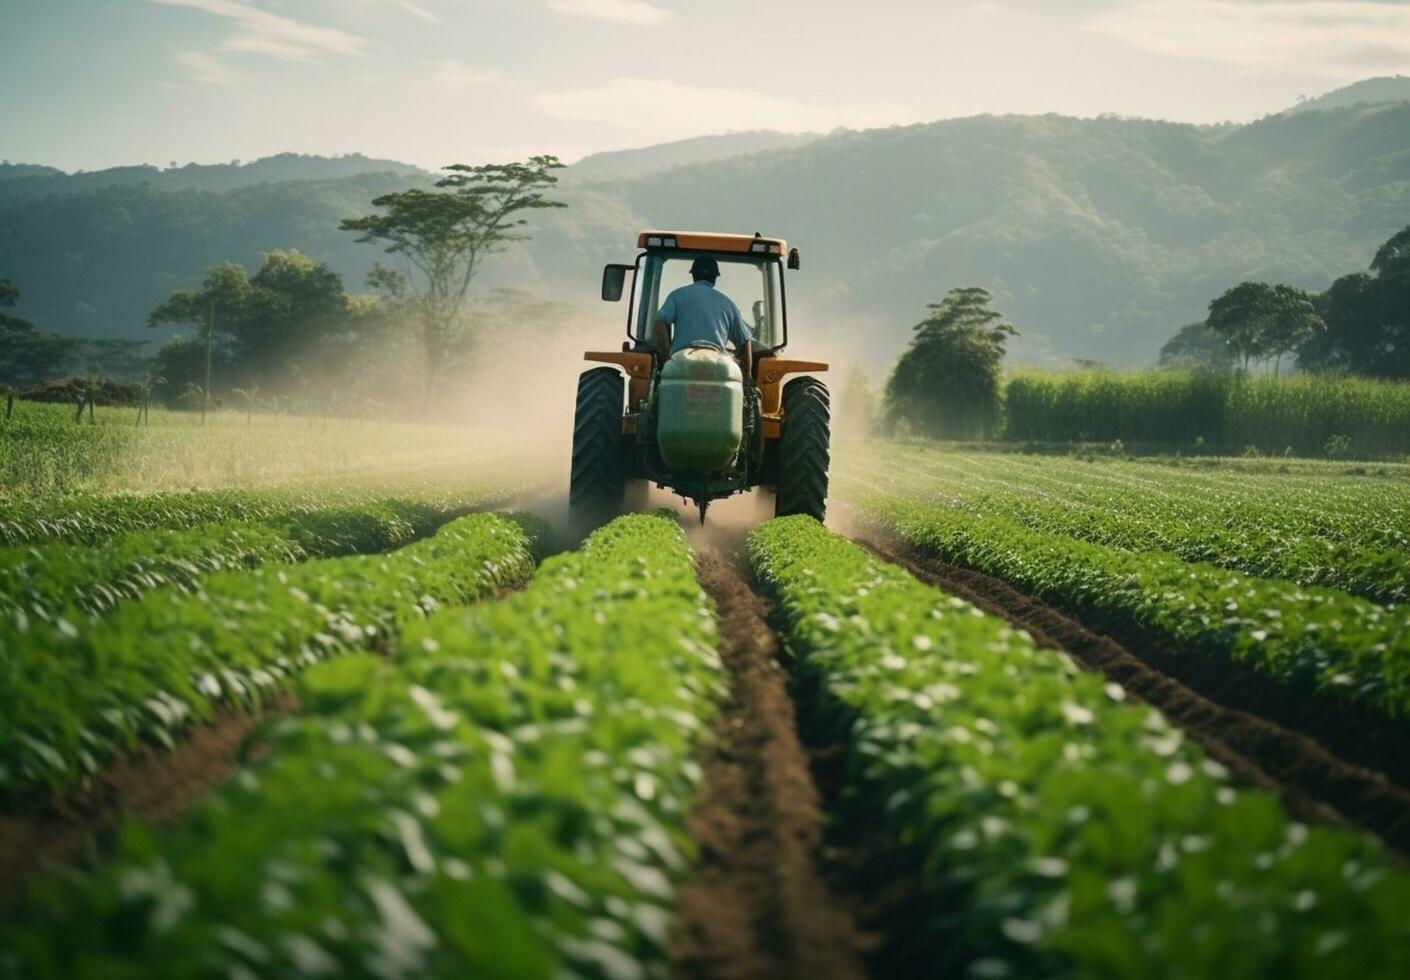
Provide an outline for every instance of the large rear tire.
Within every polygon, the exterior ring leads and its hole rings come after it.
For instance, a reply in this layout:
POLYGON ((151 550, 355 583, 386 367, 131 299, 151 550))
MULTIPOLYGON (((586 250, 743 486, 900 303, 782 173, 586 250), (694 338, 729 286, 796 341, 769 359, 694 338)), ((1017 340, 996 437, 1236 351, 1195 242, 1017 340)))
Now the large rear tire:
POLYGON ((625 482, 621 457, 624 381, 618 368, 594 368, 579 376, 572 451, 569 503, 574 519, 595 522, 611 517, 621 508, 625 482))
POLYGON ((779 476, 775 515, 807 514, 822 522, 826 515, 830 458, 830 394, 822 382, 810 377, 792 379, 785 387, 782 404, 783 412, 779 453, 779 476))

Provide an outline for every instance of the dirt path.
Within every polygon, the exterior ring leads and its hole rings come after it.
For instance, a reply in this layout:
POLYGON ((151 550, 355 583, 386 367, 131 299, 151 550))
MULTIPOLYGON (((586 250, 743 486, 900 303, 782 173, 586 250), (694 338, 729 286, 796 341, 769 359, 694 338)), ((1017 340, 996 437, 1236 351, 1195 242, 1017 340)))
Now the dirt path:
MULTIPOLYGON (((74 863, 95 852, 103 835, 127 815, 158 824, 172 820, 232 775, 241 760, 246 739, 261 717, 248 713, 226 712, 212 723, 191 728, 172 750, 146 746, 117 760, 85 789, 38 803, 30 809, 0 815, 0 909, 24 880, 49 865, 74 863)), ((290 696, 265 708, 263 717, 292 710, 294 701, 290 696)))
MULTIPOLYGON (((928 582, 1028 631, 1041 645, 1066 650, 1082 667, 1103 672, 1136 698, 1157 708, 1168 720, 1188 733, 1242 782, 1278 793, 1291 813, 1301 819, 1354 824, 1371 831, 1401 853, 1410 853, 1410 793, 1402 777, 1406 759, 1389 756, 1385 733, 1362 743, 1353 761, 1340 751, 1354 722, 1332 718, 1319 706, 1311 710, 1297 702, 1308 700, 1234 666, 1178 652, 1149 641, 1123 643, 1096 632, 995 577, 867 542, 859 542, 883 558, 901 565, 928 582), (1340 735, 1330 747, 1323 740, 1332 725, 1340 735), (1387 762, 1382 766, 1363 764, 1366 760, 1387 762)), ((1345 707, 1332 706, 1337 713, 1351 714, 1345 707)))
POLYGON ((730 677, 730 694, 716 726, 716 740, 703 757, 704 781, 689 824, 701 851, 696 871, 678 898, 678 929, 671 955, 675 974, 684 977, 832 980, 865 976, 862 939, 847 908, 830 890, 817 861, 824 834, 820 798, 796 732, 794 711, 776 655, 777 643, 765 620, 766 606, 734 568, 716 554, 702 553, 696 561, 700 582, 717 604, 720 620, 720 650, 730 677))

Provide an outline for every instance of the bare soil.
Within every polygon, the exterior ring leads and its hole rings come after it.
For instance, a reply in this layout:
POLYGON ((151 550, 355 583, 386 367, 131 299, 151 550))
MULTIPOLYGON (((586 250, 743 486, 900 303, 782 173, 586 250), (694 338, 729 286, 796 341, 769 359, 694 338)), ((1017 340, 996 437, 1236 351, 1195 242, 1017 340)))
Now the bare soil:
POLYGON ((1311 697, 1212 658, 1185 653, 1133 632, 1117 638, 1099 633, 993 576, 863 541, 859 542, 884 559, 902 565, 918 577, 1026 630, 1043 646, 1064 650, 1085 668, 1102 672, 1136 698, 1154 707, 1193 738, 1241 782, 1278 793, 1288 810, 1300 819, 1357 825, 1374 833, 1399 852, 1410 854, 1410 738, 1342 706, 1311 704, 1311 697))
POLYGON ((31 807, 0 815, 0 907, 10 899, 27 878, 49 866, 71 864, 100 855, 104 836, 127 815, 155 824, 169 822, 231 776, 240 763, 260 753, 260 746, 247 743, 250 733, 261 718, 294 710, 292 696, 266 706, 262 715, 233 711, 221 713, 213 722, 191 728, 172 750, 147 745, 118 759, 82 789, 34 803, 31 807))
POLYGON ((680 977, 832 980, 867 976, 862 960, 867 945, 847 904, 831 890, 819 860, 824 833, 821 799, 798 736, 785 673, 777 660, 777 642, 766 621, 767 606, 736 570, 716 554, 701 553, 697 561, 698 577, 719 608, 720 651, 729 675, 730 692, 715 726, 715 736, 701 760, 705 778, 688 824, 701 852, 691 881, 679 892, 677 930, 672 949, 673 972, 680 977))

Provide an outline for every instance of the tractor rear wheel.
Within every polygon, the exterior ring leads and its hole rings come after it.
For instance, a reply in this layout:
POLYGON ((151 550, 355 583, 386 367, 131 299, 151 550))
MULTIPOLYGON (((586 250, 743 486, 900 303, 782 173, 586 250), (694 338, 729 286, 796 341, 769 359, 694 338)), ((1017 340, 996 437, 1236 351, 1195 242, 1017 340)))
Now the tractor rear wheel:
POLYGON ((830 458, 830 394, 822 382, 810 377, 792 379, 785 387, 782 402, 783 413, 779 452, 779 474, 775 516, 807 514, 821 521, 825 520, 830 458))
POLYGON ((617 368, 595 368, 582 373, 578 386, 572 452, 569 503, 575 517, 589 521, 601 520, 614 515, 622 503, 625 482, 621 456, 624 380, 617 368))

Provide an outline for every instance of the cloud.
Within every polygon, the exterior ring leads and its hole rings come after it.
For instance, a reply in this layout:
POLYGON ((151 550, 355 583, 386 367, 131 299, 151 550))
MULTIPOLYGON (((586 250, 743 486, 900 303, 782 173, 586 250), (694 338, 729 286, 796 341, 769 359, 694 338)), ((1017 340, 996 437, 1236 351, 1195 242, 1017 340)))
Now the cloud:
POLYGON ((445 59, 438 63, 433 77, 444 86, 451 87, 464 87, 496 83, 502 80, 501 73, 491 69, 477 69, 452 59, 445 59))
POLYGON ((1233 0, 1188 0, 1184 2, 1143 0, 1123 4, 1087 20, 1085 29, 1121 40, 1139 49, 1166 56, 1216 62, 1248 70, 1273 68, 1309 71, 1335 76, 1356 77, 1410 67, 1410 6, 1364 0, 1327 0, 1252 2, 1233 0))
POLYGON ((600 86, 538 94, 531 101, 543 114, 558 119, 611 123, 650 130, 666 139, 707 132, 764 128, 794 130, 829 126, 828 114, 788 99, 753 90, 722 89, 690 86, 663 79, 618 78, 600 86))
POLYGON ((221 45, 227 50, 259 53, 288 60, 315 60, 321 54, 359 55, 366 47, 367 39, 332 28, 301 22, 260 9, 238 0, 148 0, 156 4, 195 9, 230 20, 241 32, 221 45))
POLYGON ((190 80, 207 84, 222 85, 230 84, 238 80, 238 76, 226 66, 208 54, 200 51, 180 51, 175 54, 175 62, 183 68, 190 80))
POLYGON ((397 5, 400 9, 418 19, 430 24, 442 24, 442 18, 434 12, 410 0, 399 0, 397 5))
POLYGON ((552 0, 550 8, 565 14, 609 21, 617 23, 642 26, 653 26, 661 24, 670 18, 670 12, 645 0, 552 0))
POLYGON ((220 44, 220 49, 228 52, 261 54, 282 60, 293 62, 313 62, 318 60, 317 53, 305 47, 272 38, 251 34, 240 34, 226 40, 220 44))

